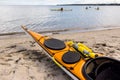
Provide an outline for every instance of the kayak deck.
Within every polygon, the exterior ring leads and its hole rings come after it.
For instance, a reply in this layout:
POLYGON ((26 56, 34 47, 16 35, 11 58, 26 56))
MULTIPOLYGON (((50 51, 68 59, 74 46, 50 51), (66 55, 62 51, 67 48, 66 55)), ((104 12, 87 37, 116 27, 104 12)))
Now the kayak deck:
MULTIPOLYGON (((44 49, 52 60, 62 69, 73 79, 76 80, 86 80, 83 74, 83 68, 87 60, 85 60, 85 59, 81 57, 80 52, 77 52, 74 47, 69 46, 69 44, 70 43, 66 42, 56 39, 41 35, 41 34, 34 32, 30 30, 29 30, 23 26, 22 28, 26 31, 25 32, 29 34, 38 44, 40 46, 44 49)), ((90 51, 92 50, 87 49, 90 51)))

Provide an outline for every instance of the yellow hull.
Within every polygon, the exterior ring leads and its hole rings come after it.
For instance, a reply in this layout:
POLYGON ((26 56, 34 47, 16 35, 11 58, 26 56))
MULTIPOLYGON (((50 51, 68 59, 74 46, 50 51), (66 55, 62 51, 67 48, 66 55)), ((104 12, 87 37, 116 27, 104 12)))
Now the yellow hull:
MULTIPOLYGON (((68 51, 71 52, 75 52, 76 51, 73 47, 69 46, 68 42, 64 42, 65 46, 63 49, 58 49, 60 50, 56 49, 52 49, 48 47, 46 47, 45 42, 50 39, 52 39, 52 38, 44 36, 40 34, 27 29, 28 28, 22 27, 25 31, 26 32, 41 46, 48 54, 53 61, 61 68, 69 75, 75 80, 88 80, 83 74, 83 68, 85 64, 85 63, 88 61, 83 58, 81 56, 79 60, 79 57, 77 62, 70 63, 66 63, 68 62, 63 61, 63 57, 68 51)), ((78 57, 77 55, 76 57, 78 57)), ((88 71, 89 73, 89 70, 88 71)))

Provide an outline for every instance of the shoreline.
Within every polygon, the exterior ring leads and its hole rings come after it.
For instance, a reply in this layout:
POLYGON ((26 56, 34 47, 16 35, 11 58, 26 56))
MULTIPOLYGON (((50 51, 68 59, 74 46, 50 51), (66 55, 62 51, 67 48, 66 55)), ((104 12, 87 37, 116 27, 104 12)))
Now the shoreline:
MULTIPOLYGON (((34 31, 39 33, 42 34, 64 34, 68 33, 66 34, 73 33, 78 33, 79 31, 79 33, 83 32, 87 32, 100 31, 107 30, 116 29, 120 29, 120 27, 112 27, 108 28, 104 28, 92 29, 91 28, 89 29, 90 28, 83 29, 79 28, 75 28, 67 29, 69 28, 63 29, 54 30, 42 31, 34 31)), ((22 32, 12 32, 4 33, 0 33, 0 36, 4 36, 15 35, 26 35, 24 31, 22 32)))
MULTIPOLYGON (((8 35, 0 36, 0 74, 1 80, 59 80, 71 80, 71 78, 63 71, 57 66, 54 63, 46 54, 41 47, 39 47, 35 41, 27 35, 19 34, 15 35, 8 35)), ((108 57, 114 58, 118 60, 120 60, 120 28, 116 29, 112 29, 102 30, 83 32, 68 33, 62 34, 59 33, 55 34, 51 34, 42 33, 45 35, 65 41, 67 41, 72 40, 76 42, 80 42, 86 45, 91 48, 94 52, 101 53, 108 57)))

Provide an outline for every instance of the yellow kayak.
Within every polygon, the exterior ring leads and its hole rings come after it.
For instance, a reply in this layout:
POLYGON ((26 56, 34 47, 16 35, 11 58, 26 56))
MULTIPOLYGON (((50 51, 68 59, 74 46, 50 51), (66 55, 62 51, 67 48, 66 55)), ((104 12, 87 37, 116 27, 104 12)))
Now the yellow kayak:
MULTIPOLYGON (((111 67, 117 69, 119 69, 120 71, 120 63, 119 65, 120 61, 106 57, 104 57, 100 54, 99 53, 95 53, 89 48, 83 44, 79 43, 75 43, 72 41, 65 42, 58 39, 53 38, 46 36, 44 36, 40 34, 33 31, 29 30, 24 26, 22 26, 22 27, 26 33, 28 33, 38 44, 41 47, 46 51, 48 55, 57 65, 58 66, 63 70, 74 80, 106 80, 102 77, 101 77, 101 72, 104 72, 102 71, 109 68, 107 67, 111 67), (115 66, 110 66, 112 65, 114 65, 115 66), (108 64, 109 66, 107 66, 108 64)), ((120 78, 118 75, 116 79, 115 77, 114 80, 118 80, 120 78)), ((112 70, 109 70, 115 73, 117 73, 112 70)), ((106 74, 104 73, 102 73, 102 74, 106 74)))

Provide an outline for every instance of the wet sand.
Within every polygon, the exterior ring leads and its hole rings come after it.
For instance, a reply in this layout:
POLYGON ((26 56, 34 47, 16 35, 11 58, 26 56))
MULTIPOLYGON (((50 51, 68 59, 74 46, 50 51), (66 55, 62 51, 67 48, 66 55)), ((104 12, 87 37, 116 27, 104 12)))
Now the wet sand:
MULTIPOLYGON (((0 36, 0 80, 70 80, 71 78, 66 74, 58 67, 53 63, 51 59, 47 56, 43 49, 38 46, 34 41, 33 39, 26 35, 20 34, 16 34, 18 35, 6 35, 0 36)), ((55 38, 60 39, 65 41, 72 40, 83 43, 88 46, 95 52, 102 53, 107 56, 110 57, 120 60, 120 28, 116 29, 113 29, 97 31, 84 32, 78 33, 60 34, 59 33, 55 34, 55 33, 48 36, 55 38)), ((44 34, 47 35, 49 34, 44 34)))

